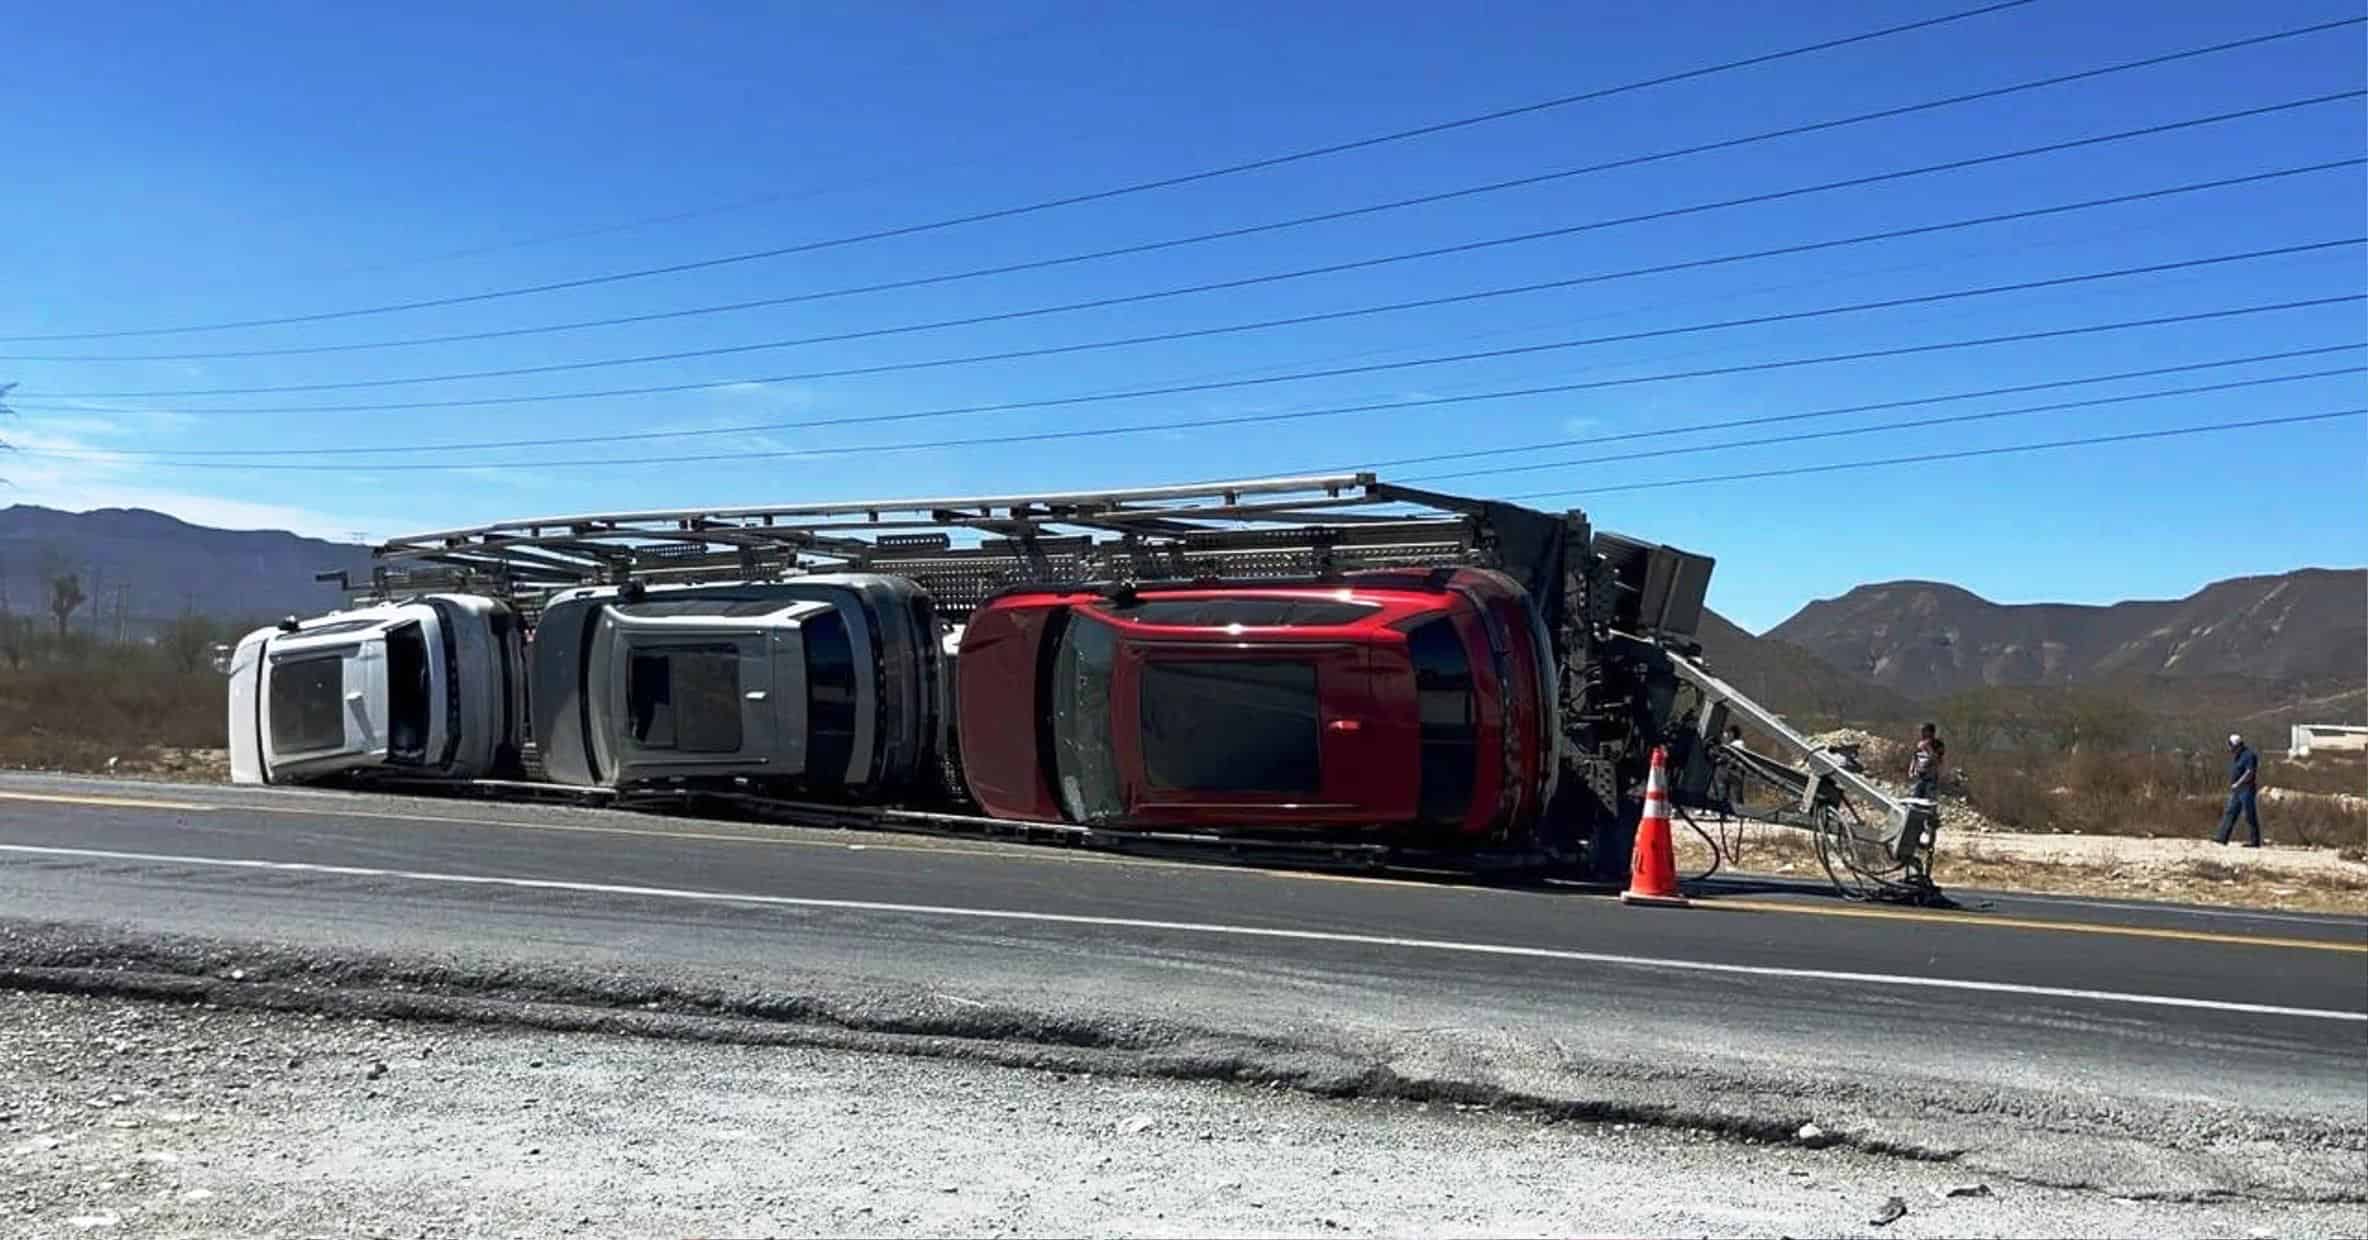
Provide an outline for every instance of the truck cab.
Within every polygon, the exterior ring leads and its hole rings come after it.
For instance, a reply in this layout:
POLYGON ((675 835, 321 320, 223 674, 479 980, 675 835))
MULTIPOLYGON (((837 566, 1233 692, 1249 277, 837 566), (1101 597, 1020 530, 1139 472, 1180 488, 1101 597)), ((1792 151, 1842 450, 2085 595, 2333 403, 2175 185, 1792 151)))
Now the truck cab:
POLYGON ((523 647, 516 616, 507 604, 480 595, 436 594, 296 620, 250 633, 233 648, 228 660, 228 724, 234 784, 290 783, 353 773, 463 780, 512 773, 518 765, 526 713, 523 647))
POLYGON ((599 586, 561 592, 544 606, 534 641, 534 732, 545 772, 558 783, 614 787, 679 780, 747 780, 807 793, 895 792, 935 779, 942 716, 939 635, 930 596, 906 579, 871 574, 831 574, 777 581, 674 586, 599 586))
POLYGON ((962 637, 958 667, 964 778, 972 796, 989 816, 1114 827, 1385 829, 1451 839, 1497 838, 1529 829, 1550 797, 1555 773, 1551 650, 1523 590, 1503 575, 1478 569, 1358 573, 1324 582, 1017 589, 991 600, 972 615, 962 637))

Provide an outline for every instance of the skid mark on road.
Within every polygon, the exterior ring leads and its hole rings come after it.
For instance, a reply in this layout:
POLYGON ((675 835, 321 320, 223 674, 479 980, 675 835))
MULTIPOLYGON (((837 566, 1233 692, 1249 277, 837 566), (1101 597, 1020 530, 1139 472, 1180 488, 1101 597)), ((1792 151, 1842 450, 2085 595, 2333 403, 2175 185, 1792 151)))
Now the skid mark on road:
POLYGON ((422 883, 597 894, 706 903, 878 913, 911 916, 1147 930, 1181 934, 1394 948, 1413 951, 1538 959, 1645 970, 1824 981, 1901 988, 2017 995, 2040 998, 2328 1020, 2368 1025, 2368 1013, 1990 981, 1737 964, 1511 945, 1225 924, 804 897, 773 896, 628 885, 231 858, 216 858, 0 843, 0 853, 175 866, 382 879, 422 883))

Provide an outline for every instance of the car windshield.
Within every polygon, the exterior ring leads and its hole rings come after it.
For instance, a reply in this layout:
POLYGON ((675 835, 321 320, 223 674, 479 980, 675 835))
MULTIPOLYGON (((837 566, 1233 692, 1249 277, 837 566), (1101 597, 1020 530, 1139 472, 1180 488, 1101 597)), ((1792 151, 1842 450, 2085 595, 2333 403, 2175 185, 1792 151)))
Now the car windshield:
POLYGON ((1479 752, 1474 684, 1468 653, 1451 619, 1441 617, 1419 625, 1407 634, 1408 652, 1415 671, 1420 725, 1420 812, 1426 820, 1451 823, 1462 819, 1469 811, 1476 783, 1479 752))
POLYGON ((1116 644, 1115 632, 1109 624, 1081 611, 1070 613, 1060 637, 1048 684, 1055 765, 1062 802, 1070 819, 1083 823, 1107 821, 1124 812, 1111 740, 1111 677, 1116 644))
POLYGON ((858 683, 854 650, 844 615, 835 609, 819 614, 801 626, 805 659, 808 696, 806 774, 810 781, 822 784, 838 784, 849 778, 857 731, 858 683))

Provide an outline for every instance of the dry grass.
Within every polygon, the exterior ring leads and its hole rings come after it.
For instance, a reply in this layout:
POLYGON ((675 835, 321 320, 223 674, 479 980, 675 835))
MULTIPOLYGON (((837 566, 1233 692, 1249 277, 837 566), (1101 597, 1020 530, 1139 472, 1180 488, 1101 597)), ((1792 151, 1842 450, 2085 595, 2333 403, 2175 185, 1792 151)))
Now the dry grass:
POLYGON ((1945 852, 1936 865, 1936 879, 1945 886, 1976 887, 2086 896, 2355 915, 2368 914, 2368 866, 2298 872, 2231 860, 2191 859, 2169 863, 2111 860, 2084 863, 2034 860, 1986 850, 1978 840, 1945 852))
MULTIPOLYGON (((2146 842, 2127 837, 2049 837, 2050 856, 2034 857, 2022 845, 2039 842, 2026 837, 1945 835, 1935 862, 1935 880, 1945 889, 1980 889, 2359 915, 2368 914, 2368 861, 2321 852, 2227 850, 2226 857, 2181 855, 2204 845, 2183 841, 2146 842)), ((1755 826, 1745 831, 1725 861, 1729 871, 1816 879, 1824 876, 1810 835, 1791 828, 1755 826)), ((1675 835, 1680 873, 1697 874, 1707 867, 1711 853, 1702 840, 1680 823, 1675 835)))
MULTIPOLYGON (((2061 831, 2128 836, 2205 835, 2215 829, 2226 803, 2228 763, 2220 755, 2093 753, 2060 754, 1984 755, 1964 780, 1967 799, 1976 811, 2007 828, 2030 831, 2061 831)), ((2368 759, 2360 755, 2330 755, 2305 762, 2273 757, 2262 761, 2260 811, 2265 838, 2270 842, 2334 848, 2368 845, 2368 759)))
POLYGON ((73 640, 46 643, 15 668, 0 662, 0 766, 77 771, 103 770, 110 758, 144 763, 161 750, 223 748, 226 744, 224 679, 209 666, 188 667, 185 660, 162 648, 140 644, 108 645, 73 640))

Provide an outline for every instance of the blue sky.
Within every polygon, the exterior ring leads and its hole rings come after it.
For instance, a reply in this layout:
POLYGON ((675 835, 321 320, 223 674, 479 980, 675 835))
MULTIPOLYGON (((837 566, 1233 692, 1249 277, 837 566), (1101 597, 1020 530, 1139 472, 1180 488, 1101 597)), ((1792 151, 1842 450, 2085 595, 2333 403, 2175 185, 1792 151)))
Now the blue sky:
MULTIPOLYGON (((2356 27, 1807 136, 1241 239, 951 284, 618 327, 308 356, 167 361, 0 361, 0 382, 19 381, 6 499, 66 507, 148 505, 205 523, 375 535, 536 513, 1164 482, 1297 471, 1564 438, 1569 449, 1389 471, 1401 477, 1783 434, 1670 428, 2361 342, 2360 302, 2050 340, 1234 429, 808 459, 747 454, 1273 413, 1619 378, 2361 293, 2359 246, 2007 295, 1147 400, 617 445, 376 456, 361 464, 472 463, 468 471, 191 469, 145 453, 464 442, 878 415, 1385 362, 1674 327, 2348 238, 2364 231, 2358 166, 1898 240, 1321 323, 1050 357, 646 396, 419 411, 252 413, 260 405, 483 399, 844 369, 1234 324, 1654 266, 2357 158, 2368 140, 2357 98, 1964 170, 1307 279, 994 324, 575 372, 273 396, 86 397, 80 394, 351 382, 722 347, 1004 312, 1370 258, 1733 198, 2360 89, 2364 40, 2356 27)), ((328 311, 559 281, 922 222, 1393 131, 1972 7, 1974 3, 1234 4, 1110 6, 1028 0, 1000 5, 407 5, 399 12, 298 4, 31 6, 12 17, 0 337, 107 331, 328 311)), ((124 355, 290 348, 516 328, 864 285, 1158 240, 1620 159, 2359 15, 2343 3, 2048 0, 1876 42, 1239 176, 896 239, 543 295, 275 328, 0 346, 0 355, 124 355)), ((2368 422, 2353 420, 1856 472, 1560 496, 1607 526, 1718 556, 1712 603, 1754 629, 1865 580, 1937 577, 2006 601, 2178 596, 2221 576, 2368 561, 2368 422)), ((1438 481, 1466 493, 1520 495, 2361 407, 2368 387, 2347 372, 2293 383, 1938 427, 1438 481)), ((2359 366, 2361 351, 1803 422, 1802 432, 2359 366)))

